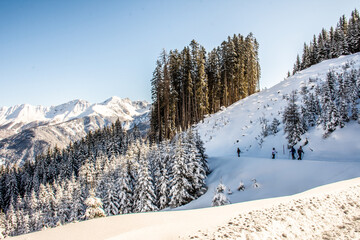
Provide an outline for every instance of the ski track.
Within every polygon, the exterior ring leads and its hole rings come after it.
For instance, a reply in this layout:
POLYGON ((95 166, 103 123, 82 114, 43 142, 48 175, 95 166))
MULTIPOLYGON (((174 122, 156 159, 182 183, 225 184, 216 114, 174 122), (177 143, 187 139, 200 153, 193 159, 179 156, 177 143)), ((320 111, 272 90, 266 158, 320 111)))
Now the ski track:
POLYGON ((196 234, 181 239, 250 239, 325 239, 360 239, 360 185, 356 185, 342 191, 329 194, 323 194, 311 197, 294 199, 287 204, 281 203, 269 208, 251 211, 241 214, 230 220, 225 225, 219 226, 214 230, 201 230, 196 234))

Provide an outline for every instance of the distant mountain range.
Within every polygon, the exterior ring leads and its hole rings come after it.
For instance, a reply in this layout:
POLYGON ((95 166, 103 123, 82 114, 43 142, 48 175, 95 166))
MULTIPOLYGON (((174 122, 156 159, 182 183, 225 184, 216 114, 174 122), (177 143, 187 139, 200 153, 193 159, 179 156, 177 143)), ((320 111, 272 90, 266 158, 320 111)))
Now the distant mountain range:
POLYGON ((16 163, 20 164, 26 160, 32 160, 36 155, 41 153, 50 146, 66 147, 71 141, 75 141, 85 136, 87 132, 109 125, 118 119, 122 122, 125 129, 130 129, 136 124, 143 131, 147 131, 149 124, 149 114, 151 104, 145 101, 132 101, 128 98, 122 99, 118 97, 112 97, 101 103, 92 104, 83 100, 75 100, 56 106, 47 107, 41 106, 34 106, 27 104, 18 105, 11 107, 0 107, 0 161, 3 163, 16 163))

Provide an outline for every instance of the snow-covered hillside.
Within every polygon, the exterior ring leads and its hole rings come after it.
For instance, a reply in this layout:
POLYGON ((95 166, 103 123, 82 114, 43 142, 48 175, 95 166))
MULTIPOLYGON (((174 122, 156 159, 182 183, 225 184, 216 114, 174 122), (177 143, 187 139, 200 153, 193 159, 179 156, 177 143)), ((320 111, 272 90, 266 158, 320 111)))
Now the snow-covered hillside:
POLYGON ((118 119, 123 123, 125 129, 129 129, 135 124, 139 125, 146 128, 148 124, 148 119, 150 104, 145 101, 132 101, 128 98, 122 99, 118 97, 113 97, 101 103, 92 104, 82 100, 74 100, 61 105, 48 107, 23 104, 19 106, 0 108, 0 160, 20 163, 28 159, 32 159, 50 146, 64 147, 71 141, 75 141, 86 135, 90 130, 95 130, 108 125, 114 122, 118 119))
POLYGON ((300 86, 318 84, 324 81, 329 70, 341 73, 349 65, 356 69, 360 68, 360 53, 325 61, 300 72, 269 89, 260 92, 240 101, 217 113, 207 117, 196 126, 204 141, 211 171, 207 181, 208 190, 204 195, 184 206, 161 213, 131 214, 87 221, 18 237, 16 239, 57 239, 57 236, 66 236, 71 239, 176 239, 190 235, 194 238, 207 239, 240 239, 247 236, 251 239, 274 238, 288 238, 301 239, 311 236, 315 238, 343 236, 360 237, 350 229, 359 228, 358 207, 359 195, 358 195, 360 171, 360 143, 357 139, 360 134, 360 124, 356 121, 348 122, 344 128, 339 128, 324 140, 322 126, 312 128, 302 136, 302 140, 296 147, 302 146, 307 137, 309 143, 304 146, 305 155, 301 161, 291 159, 283 129, 283 123, 279 127, 280 131, 275 135, 270 135, 260 141, 263 119, 271 120, 276 117, 281 122, 284 109, 287 104, 286 97, 292 90, 300 90, 300 86), (211 207, 216 187, 220 182, 226 186, 225 195, 233 205, 222 207, 211 207), (318 188, 298 195, 294 195, 323 185, 353 178, 357 179, 318 188), (276 159, 271 159, 272 147, 278 151, 276 159), (242 149, 241 157, 237 157, 236 148, 242 149), (237 191, 241 181, 246 189, 237 191), (85 229, 96 229, 89 234, 85 229), (264 223, 268 223, 273 227, 267 227, 264 223), (306 226, 301 225, 302 220, 306 226), (333 236, 335 230, 339 231, 333 236))
MULTIPOLYGON (((317 79, 317 83, 326 80, 326 74, 331 70, 338 72, 343 72, 345 65, 350 64, 356 69, 360 69, 360 53, 351 55, 339 57, 340 58, 325 61, 299 72, 271 88, 252 95, 231 105, 225 110, 217 113, 205 119, 203 123, 199 124, 197 128, 203 139, 206 143, 207 152, 211 157, 220 156, 233 156, 238 146, 244 154, 242 156, 261 157, 267 158, 271 156, 271 150, 274 146, 279 154, 279 158, 290 158, 287 150, 283 155, 283 147, 287 145, 287 141, 283 133, 283 124, 279 126, 280 132, 275 136, 269 136, 264 139, 261 148, 258 140, 263 127, 260 122, 261 117, 267 119, 270 123, 275 117, 282 123, 282 114, 285 107, 288 103, 284 98, 294 90, 300 91, 301 87, 305 85, 310 87, 316 83, 308 81, 311 79, 317 79)), ((353 154, 360 151, 360 143, 353 141, 356 132, 359 133, 359 126, 355 124, 349 124, 345 128, 335 132, 326 140, 322 139, 323 132, 321 128, 312 129, 302 137, 302 144, 308 137, 309 143, 305 149, 305 155, 307 160, 331 160, 342 161, 359 160, 359 155, 353 154), (356 151, 352 154, 347 154, 352 150, 356 151)))
POLYGON ((305 153, 303 161, 292 160, 287 145, 282 122, 279 127, 280 131, 275 135, 270 135, 264 139, 260 146, 259 139, 262 128, 261 118, 265 118, 270 121, 275 117, 282 121, 282 114, 287 102, 283 97, 295 90, 300 90, 301 86, 315 84, 308 79, 318 79, 317 83, 325 81, 327 73, 331 70, 340 73, 344 71, 344 66, 350 64, 357 70, 360 66, 360 54, 355 54, 348 56, 343 56, 337 59, 325 61, 300 72, 269 89, 260 92, 238 102, 219 112, 208 117, 201 123, 196 126, 205 143, 206 151, 209 156, 209 162, 212 172, 208 178, 207 183, 209 190, 204 196, 179 209, 191 209, 205 207, 210 207, 215 189, 220 181, 234 193, 228 196, 231 203, 295 194, 319 186, 330 183, 360 176, 360 142, 356 140, 360 134, 360 124, 356 121, 348 122, 344 128, 339 128, 324 140, 322 126, 314 127, 302 136, 302 141, 294 147, 297 148, 304 144, 306 137, 309 143, 303 147, 305 153), (278 151, 276 159, 270 159, 273 146, 278 151), (240 182, 244 183, 246 191, 237 191, 240 182), (253 178, 259 183, 259 188, 253 188, 253 178), (242 150, 241 157, 237 157, 236 151, 238 147, 242 150))

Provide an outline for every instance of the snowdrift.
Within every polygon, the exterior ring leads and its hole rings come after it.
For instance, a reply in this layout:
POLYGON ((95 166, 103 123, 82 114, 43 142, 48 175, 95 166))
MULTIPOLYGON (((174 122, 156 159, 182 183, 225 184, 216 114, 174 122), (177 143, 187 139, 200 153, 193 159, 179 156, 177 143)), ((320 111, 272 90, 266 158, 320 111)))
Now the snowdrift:
POLYGON ((192 238, 207 239, 232 239, 247 236, 251 239, 277 238, 309 239, 318 238, 322 236, 335 237, 347 236, 353 239, 360 238, 360 207, 359 203, 360 177, 352 180, 344 181, 320 187, 292 196, 246 202, 218 207, 183 211, 143 213, 116 216, 98 219, 62 226, 52 229, 11 238, 21 240, 60 240, 64 239, 71 240, 85 239, 90 240, 119 240, 152 239, 156 240, 169 239, 188 239, 192 238))

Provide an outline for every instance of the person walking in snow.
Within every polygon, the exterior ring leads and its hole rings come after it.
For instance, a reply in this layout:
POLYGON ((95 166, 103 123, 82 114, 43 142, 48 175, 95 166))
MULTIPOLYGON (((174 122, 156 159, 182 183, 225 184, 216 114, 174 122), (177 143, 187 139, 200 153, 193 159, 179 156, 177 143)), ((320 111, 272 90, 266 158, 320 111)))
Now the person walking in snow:
POLYGON ((303 151, 301 146, 300 146, 297 152, 298 154, 298 160, 302 160, 302 154, 304 154, 304 151, 303 151))
POLYGON ((240 150, 238 146, 237 151, 238 157, 240 157, 241 150, 240 150))
POLYGON ((290 151, 292 155, 292 159, 295 160, 295 155, 296 151, 294 147, 295 146, 292 146, 290 151))
POLYGON ((275 156, 277 152, 275 149, 276 148, 273 148, 272 153, 272 159, 275 159, 275 156))

